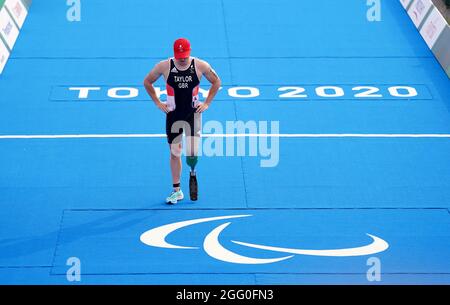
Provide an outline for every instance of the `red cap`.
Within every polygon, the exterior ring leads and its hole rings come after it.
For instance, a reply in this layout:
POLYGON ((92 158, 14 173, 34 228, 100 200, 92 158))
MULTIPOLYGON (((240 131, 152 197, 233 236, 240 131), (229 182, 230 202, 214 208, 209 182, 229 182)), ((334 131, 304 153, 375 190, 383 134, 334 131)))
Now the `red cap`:
POLYGON ((187 58, 190 56, 191 46, 190 48, 190 43, 187 39, 183 38, 179 38, 181 39, 177 39, 174 43, 174 57, 177 59, 183 58, 187 58))

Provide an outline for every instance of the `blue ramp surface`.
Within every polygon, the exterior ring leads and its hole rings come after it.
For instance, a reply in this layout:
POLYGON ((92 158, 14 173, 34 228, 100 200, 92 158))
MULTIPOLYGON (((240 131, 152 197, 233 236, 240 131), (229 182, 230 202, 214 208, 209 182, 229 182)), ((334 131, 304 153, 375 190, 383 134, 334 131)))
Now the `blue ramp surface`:
MULTIPOLYGON (((66 1, 34 1, 0 81, 0 284, 450 284, 450 81, 398 1, 381 1, 381 21, 368 22, 366 1, 224 0, 165 1, 127 0, 103 1, 82 1, 80 22, 68 22, 66 1), (214 148, 214 155, 204 150, 196 168, 199 182, 199 201, 189 201, 188 166, 183 164, 181 185, 186 198, 173 207, 164 203, 172 187, 164 114, 155 107, 141 83, 155 63, 172 56, 173 40, 186 36, 192 44, 192 55, 208 61, 222 79, 222 86, 203 118, 202 148, 214 148), (66 275, 71 257, 81 261, 81 282, 69 282, 66 275), (227 140, 243 143, 243 155, 234 146, 227 155, 227 140), (381 281, 370 281, 368 273, 375 263, 381 281), (225 128, 237 122, 247 124, 243 130, 225 128), (262 166, 271 157, 272 167, 262 166)), ((163 79, 154 83, 165 100, 163 79)), ((209 82, 202 78, 201 89, 208 90, 209 82)))

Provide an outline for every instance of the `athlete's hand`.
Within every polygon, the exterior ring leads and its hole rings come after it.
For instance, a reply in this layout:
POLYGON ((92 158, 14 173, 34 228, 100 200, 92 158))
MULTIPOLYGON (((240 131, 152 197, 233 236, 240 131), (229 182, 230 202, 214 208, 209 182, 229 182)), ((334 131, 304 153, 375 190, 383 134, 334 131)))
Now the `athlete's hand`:
POLYGON ((203 112, 209 108, 209 104, 205 103, 201 103, 197 108, 196 113, 201 113, 203 112))
POLYGON ((158 104, 157 102, 157 107, 161 110, 166 113, 170 112, 169 111, 168 107, 166 103, 159 102, 158 104))

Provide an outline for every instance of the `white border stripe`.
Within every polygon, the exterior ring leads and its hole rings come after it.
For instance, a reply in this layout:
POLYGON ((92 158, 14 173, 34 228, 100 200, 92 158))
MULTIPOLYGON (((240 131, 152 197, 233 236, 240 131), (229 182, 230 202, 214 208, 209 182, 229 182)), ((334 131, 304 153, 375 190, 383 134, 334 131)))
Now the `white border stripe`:
MULTIPOLYGON (((292 138, 450 138, 450 134, 359 134, 350 133, 346 134, 202 134, 201 137, 269 137, 292 138)), ((93 138, 165 138, 166 134, 68 134, 66 135, 0 135, 0 139, 52 139, 93 138)))

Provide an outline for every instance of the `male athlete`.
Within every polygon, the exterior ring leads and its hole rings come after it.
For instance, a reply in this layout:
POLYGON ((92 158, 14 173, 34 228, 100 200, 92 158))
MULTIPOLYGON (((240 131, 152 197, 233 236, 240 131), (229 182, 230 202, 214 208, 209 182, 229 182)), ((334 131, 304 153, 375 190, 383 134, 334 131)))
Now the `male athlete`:
POLYGON ((173 186, 173 191, 165 201, 169 204, 175 204, 184 197, 180 184, 182 165, 181 157, 182 147, 182 135, 184 130, 186 137, 187 148, 186 161, 191 168, 189 186, 191 200, 196 201, 198 189, 195 169, 198 159, 198 147, 201 128, 201 113, 208 109, 221 84, 220 78, 207 62, 190 56, 191 48, 188 39, 181 38, 174 41, 174 57, 160 62, 155 66, 145 78, 144 83, 146 90, 158 108, 166 113, 166 132, 170 150, 170 163, 173 186), (163 74, 166 82, 167 98, 167 103, 161 102, 152 84, 163 74), (203 103, 199 103, 199 84, 203 74, 211 84, 207 98, 203 103))

